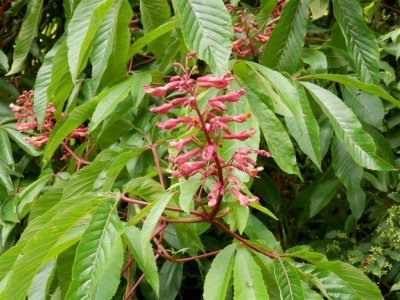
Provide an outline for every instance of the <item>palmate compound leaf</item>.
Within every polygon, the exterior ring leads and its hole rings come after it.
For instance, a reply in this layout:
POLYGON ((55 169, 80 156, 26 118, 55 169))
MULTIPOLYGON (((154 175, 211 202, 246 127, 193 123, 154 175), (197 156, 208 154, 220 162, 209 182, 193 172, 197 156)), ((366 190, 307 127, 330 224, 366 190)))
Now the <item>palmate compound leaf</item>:
POLYGON ((270 82, 279 95, 279 101, 287 108, 288 112, 285 118, 290 133, 295 139, 304 153, 306 153, 315 164, 320 168, 320 164, 321 158, 319 140, 319 127, 311 108, 306 94, 303 87, 291 81, 278 72, 256 63, 248 62, 247 63, 250 67, 270 82))
POLYGON ((262 133, 265 138, 268 145, 268 148, 279 167, 284 171, 290 174, 294 174, 301 176, 297 165, 295 153, 293 145, 287 132, 280 121, 267 105, 265 102, 271 101, 266 93, 261 94, 256 83, 261 83, 254 77, 250 78, 249 74, 256 77, 257 73, 246 67, 246 65, 241 63, 236 65, 234 70, 236 76, 239 76, 239 82, 242 87, 246 89, 247 97, 250 108, 250 111, 257 120, 262 133))
POLYGON ((234 262, 234 255, 238 244, 231 244, 223 249, 214 259, 208 272, 205 279, 204 290, 203 294, 204 300, 225 300, 228 290, 233 268, 234 262))
POLYGON ((306 82, 301 82, 308 90, 319 105, 324 113, 329 119, 335 132, 337 137, 342 140, 351 156, 360 166, 374 170, 393 170, 393 167, 389 163, 385 161, 376 154, 376 146, 370 135, 364 131, 361 124, 353 112, 335 95, 329 91, 314 84, 306 82))
POLYGON ((107 199, 98 207, 81 239, 77 248, 72 273, 72 280, 66 298, 71 300, 92 299, 111 299, 115 293, 120 281, 120 277, 119 273, 123 263, 123 248, 120 236, 122 226, 117 215, 116 206, 118 202, 114 199, 107 199), (108 281, 101 285, 103 277, 107 277, 108 281))
POLYGON ((245 299, 264 300, 268 300, 269 298, 267 291, 260 268, 250 253, 244 247, 239 247, 237 250, 235 259, 234 268, 234 299, 237 300, 245 299))
POLYGON ((184 40, 188 49, 196 51, 198 57, 206 62, 210 67, 213 73, 220 75, 228 71, 228 62, 230 57, 232 44, 230 40, 232 36, 233 32, 230 15, 222 0, 215 0, 211 1, 205 0, 173 0, 175 12, 179 19, 184 40))
MULTIPOLYGON (((34 233, 26 240, 22 241, 21 246, 17 245, 13 253, 17 253, 21 254, 13 264, 9 272, 9 277, 7 285, 2 296, 6 299, 24 300, 33 281, 36 274, 39 270, 41 266, 78 241, 87 227, 89 220, 99 205, 105 201, 108 197, 101 194, 86 193, 77 197, 63 200, 58 203, 47 213, 35 219, 42 227, 36 228, 34 233), (43 222, 39 221, 43 218, 43 222)), ((38 227, 31 223, 26 230, 33 226, 38 227)), ((12 253, 8 256, 11 260, 12 253)))

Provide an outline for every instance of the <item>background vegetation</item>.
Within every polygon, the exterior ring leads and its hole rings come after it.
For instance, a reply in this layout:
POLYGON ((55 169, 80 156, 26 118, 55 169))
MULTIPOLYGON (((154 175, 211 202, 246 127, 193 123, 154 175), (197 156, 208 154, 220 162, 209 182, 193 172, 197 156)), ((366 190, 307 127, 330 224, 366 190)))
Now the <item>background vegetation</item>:
MULTIPOLYGON (((156 0, 1 0, 0 5, 0 275, 0 299, 176 299, 383 299, 400 299, 400 185, 399 179, 400 113, 400 0, 292 0, 288 1, 156 0), (167 223, 168 219, 190 218, 189 210, 207 214, 211 208, 203 208, 192 200, 201 182, 191 178, 175 180, 165 171, 171 166, 167 157, 176 155, 167 142, 188 136, 184 127, 172 132, 155 127, 156 121, 165 120, 149 112, 149 108, 160 106, 165 99, 144 92, 143 86, 162 87, 171 76, 183 74, 176 62, 184 64, 188 51, 196 51, 194 78, 210 74, 215 77, 231 72, 236 77, 228 91, 247 90, 240 103, 229 106, 229 114, 251 113, 250 125, 258 132, 243 143, 224 144, 228 149, 243 146, 268 150, 273 158, 258 157, 258 165, 265 167, 255 179, 243 178, 249 196, 258 196, 260 205, 242 206, 236 198, 224 197, 219 213, 226 214, 215 222, 205 219, 200 223, 167 223), (167 205, 179 210, 168 212, 167 205)), ((217 96, 218 90, 200 90, 199 100, 217 96)), ((237 134, 249 128, 247 122, 230 128, 237 134)), ((175 117, 190 114, 187 108, 171 112, 175 117)), ((203 201, 212 187, 204 184, 203 201)))

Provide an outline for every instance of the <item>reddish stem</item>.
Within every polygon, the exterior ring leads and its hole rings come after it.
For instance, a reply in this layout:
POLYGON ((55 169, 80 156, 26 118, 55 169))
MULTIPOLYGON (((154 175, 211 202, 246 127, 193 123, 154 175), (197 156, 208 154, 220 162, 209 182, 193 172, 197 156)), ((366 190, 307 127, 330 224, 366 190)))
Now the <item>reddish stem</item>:
POLYGON ((145 276, 143 273, 140 278, 136 281, 135 285, 132 287, 128 293, 126 293, 123 299, 126 300, 130 299, 132 295, 133 295, 135 291, 138 287, 141 282, 142 282, 145 277, 145 276))
POLYGON ((161 168, 155 146, 154 144, 150 144, 150 148, 152 152, 154 160, 157 170, 158 173, 161 186, 165 189, 165 185, 161 168))

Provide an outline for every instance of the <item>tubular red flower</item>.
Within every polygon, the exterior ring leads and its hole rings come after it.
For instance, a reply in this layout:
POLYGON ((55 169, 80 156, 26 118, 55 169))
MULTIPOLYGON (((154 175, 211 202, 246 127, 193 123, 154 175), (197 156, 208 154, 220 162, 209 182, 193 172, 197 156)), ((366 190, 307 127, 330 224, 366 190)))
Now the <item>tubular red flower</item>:
POLYGON ((211 207, 216 205, 217 201, 217 192, 220 194, 224 194, 224 188, 220 181, 218 181, 214 186, 210 193, 209 193, 207 197, 208 199, 208 206, 211 207))
POLYGON ((169 162, 173 163, 177 165, 180 165, 186 162, 200 152, 201 150, 200 148, 196 148, 186 153, 179 155, 175 157, 170 157, 168 158, 169 162))
POLYGON ((173 129, 180 124, 189 122, 193 119, 190 117, 181 117, 183 118, 174 119, 172 118, 163 123, 161 122, 157 122, 156 124, 159 128, 163 128, 164 129, 169 130, 173 129))
POLYGON ((177 140, 179 141, 173 141, 169 142, 169 145, 172 147, 176 148, 178 150, 182 150, 186 144, 187 144, 194 140, 194 136, 189 136, 188 138, 177 140))
POLYGON ((254 135, 256 131, 255 130, 254 128, 249 129, 251 130, 241 132, 236 134, 228 134, 223 136, 222 138, 225 139, 236 139, 242 141, 243 141, 249 138, 254 135))
POLYGON ((233 196, 239 200, 241 205, 244 206, 248 206, 249 202, 255 202, 259 201, 259 198, 255 196, 251 198, 246 195, 243 194, 236 189, 235 188, 231 188, 230 190, 233 196))
POLYGON ((234 79, 231 73, 227 72, 223 77, 215 77, 205 76, 197 78, 197 82, 199 83, 199 87, 207 88, 212 87, 214 87, 218 89, 226 89, 230 82, 234 79))

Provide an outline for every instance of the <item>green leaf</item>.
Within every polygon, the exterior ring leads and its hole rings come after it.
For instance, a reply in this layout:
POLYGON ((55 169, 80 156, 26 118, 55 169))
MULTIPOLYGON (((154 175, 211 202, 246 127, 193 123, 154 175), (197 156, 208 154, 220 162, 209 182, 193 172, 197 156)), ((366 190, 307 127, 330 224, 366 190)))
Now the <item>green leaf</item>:
POLYGON ((128 0, 122 0, 118 15, 116 16, 117 20, 115 31, 113 48, 107 64, 107 68, 102 77, 100 86, 108 85, 111 82, 115 82, 119 81, 125 77, 127 73, 127 68, 128 56, 129 48, 131 44, 131 32, 128 24, 131 19, 132 21, 133 14, 132 7, 128 0))
POLYGON ((116 0, 113 4, 111 8, 100 26, 93 40, 93 47, 90 59, 92 67, 93 89, 96 90, 100 84, 101 79, 103 75, 107 68, 110 56, 113 50, 114 45, 116 42, 115 38, 119 19, 122 12, 121 8, 123 0, 116 0))
POLYGON ((254 202, 251 202, 250 201, 249 206, 254 208, 267 215, 276 220, 278 220, 278 219, 270 210, 263 206, 258 203, 254 202))
POLYGON ((284 6, 280 19, 263 51, 262 58, 263 65, 282 71, 292 73, 296 72, 301 58, 302 49, 304 45, 304 38, 307 32, 309 0, 292 0, 284 6))
MULTIPOLYGON (((131 159, 138 157, 144 150, 143 146, 138 148, 130 149, 124 151, 111 161, 108 167, 102 172, 105 176, 99 176, 104 180, 100 180, 102 187, 102 192, 110 191, 117 177, 121 171, 131 159)), ((95 186, 96 189, 96 183, 95 186)))
POLYGON ((53 173, 48 175, 42 176, 25 188, 22 192, 18 194, 18 216, 20 220, 28 213, 33 203, 49 180, 53 177, 53 173))
POLYGON ((156 263, 156 260, 153 253, 153 250, 150 243, 141 244, 141 231, 137 227, 131 226, 126 226, 124 235, 126 239, 128 246, 132 253, 139 267, 145 275, 146 280, 151 286, 156 294, 159 295, 159 287, 160 285, 159 280, 159 276, 156 263))
POLYGON ((328 205, 333 198, 336 194, 340 186, 340 181, 336 179, 332 179, 332 180, 319 184, 314 188, 310 197, 310 218, 314 217, 317 214, 327 205, 328 205))
POLYGON ((385 109, 383 104, 381 100, 376 96, 361 92, 352 88, 342 86, 341 89, 343 99, 347 106, 349 106, 359 119, 366 123, 371 125, 379 129, 382 129, 382 125, 385 114, 385 109))
POLYGON ((150 242, 150 239, 159 221, 159 219, 164 211, 165 208, 172 197, 172 193, 167 193, 159 200, 157 202, 152 208, 143 224, 141 232, 141 244, 144 249, 144 245, 150 242))
POLYGON ((238 247, 236 254, 234 268, 234 300, 249 299, 253 299, 268 300, 269 298, 267 291, 266 286, 263 279, 260 267, 257 264, 250 253, 246 249, 242 247, 238 247))
POLYGON ((321 18, 327 12, 330 0, 311 0, 310 7, 313 21, 314 20, 321 18))
POLYGON ((183 264, 179 263, 174 263, 166 260, 161 268, 159 276, 160 276, 160 299, 167 300, 174 300, 176 299, 180 289, 182 281, 183 269, 183 264))
POLYGON ((249 214, 249 209, 247 206, 243 206, 237 201, 235 201, 232 206, 233 206, 233 211, 232 211, 238 230, 241 235, 246 227, 249 214))
POLYGON ((104 101, 105 103, 109 103, 111 98, 113 100, 118 99, 125 95, 125 98, 129 90, 130 77, 128 79, 107 89, 102 92, 95 98, 77 107, 67 116, 63 120, 59 121, 52 131, 49 137, 49 142, 46 146, 44 153, 44 161, 47 162, 52 156, 54 152, 57 148, 68 135, 70 133, 76 128, 80 125, 91 116, 97 105, 100 101, 104 101))
POLYGON ((80 171, 73 174, 70 179, 66 182, 64 186, 64 190, 61 198, 64 199, 70 198, 84 193, 89 192, 94 190, 94 185, 100 174, 106 167, 113 158, 117 155, 116 151, 115 151, 109 149, 104 151, 97 155, 96 159, 89 165, 84 167, 80 171))
POLYGON ((32 145, 28 143, 22 134, 16 130, 15 125, 14 123, 12 127, 9 123, 8 125, 4 125, 0 127, 7 132, 8 136, 18 144, 18 146, 31 156, 40 156, 41 152, 35 149, 32 145))
POLYGON ((15 163, 14 162, 11 145, 9 138, 6 132, 0 127, 0 160, 1 160, 6 164, 9 166, 11 166, 15 163))
POLYGON ((304 299, 303 291, 300 278, 293 266, 285 260, 278 258, 279 259, 274 259, 273 264, 273 272, 275 280, 278 286, 280 295, 280 299, 289 300, 299 300, 304 299))
POLYGON ((228 290, 232 273, 233 266, 234 260, 234 255, 238 244, 231 244, 223 249, 214 259, 208 272, 205 278, 203 297, 204 297, 204 300, 225 300, 228 290))
POLYGON ((337 136, 344 142, 348 151, 353 159, 360 165, 366 168, 377 170, 393 170, 392 166, 381 158, 375 154, 376 147, 372 138, 362 129, 362 125, 354 114, 339 98, 329 91, 311 83, 303 82, 302 83, 310 92, 325 114, 329 119, 337 136))
POLYGON ((68 61, 71 74, 73 80, 77 79, 86 62, 84 61, 87 56, 86 52, 88 51, 95 35, 102 22, 111 8, 114 2, 113 0, 81 0, 78 5, 68 25, 67 45, 68 47, 68 61))
POLYGON ((312 274, 313 276, 310 280, 327 298, 335 300, 347 299, 356 300, 361 300, 354 289, 347 283, 339 277, 332 272, 328 270, 318 267, 310 265, 305 264, 300 266, 301 271, 307 274, 312 274))
POLYGON ((31 0, 28 4, 23 23, 22 23, 16 42, 13 55, 13 61, 11 69, 6 75, 11 75, 16 73, 20 71, 27 56, 31 47, 34 38, 36 37, 40 19, 42 12, 43 0, 31 0))
MULTIPOLYGON (((140 0, 140 6, 141 20, 145 34, 155 29, 170 20, 171 15, 170 6, 167 0, 140 0)), ((168 46, 169 40, 169 35, 164 35, 157 38, 157 41, 150 43, 149 47, 150 51, 154 53, 158 57, 160 57, 168 46)))
POLYGON ((202 181, 201 178, 201 174, 195 174, 195 175, 188 178, 187 180, 182 178, 179 179, 180 185, 179 204, 182 209, 187 213, 194 207, 194 197, 200 186, 202 181))
POLYGON ((123 263, 123 248, 119 233, 121 226, 119 218, 117 214, 116 207, 118 202, 114 199, 107 199, 98 207, 91 220, 78 245, 72 271, 72 281, 65 299, 99 299, 96 294, 101 296, 101 299, 107 300, 112 298, 116 291, 120 280, 120 269, 123 263), (104 276, 109 276, 109 280, 105 285, 101 286, 99 284, 104 276), (116 262, 111 269, 106 267, 110 261, 116 262), (106 271, 111 272, 112 276, 108 273, 106 271))
POLYGON ((316 74, 304 76, 298 79, 304 80, 313 79, 321 79, 328 80, 336 82, 343 84, 347 86, 353 87, 374 95, 389 101, 398 107, 400 107, 400 101, 392 96, 380 86, 374 84, 364 83, 360 81, 353 77, 347 75, 331 74, 316 74))
POLYGON ((89 131, 91 132, 96 129, 98 125, 112 113, 118 105, 120 103, 127 97, 130 91, 131 87, 134 83, 141 75, 141 73, 136 73, 135 75, 129 76, 126 80, 101 93, 98 97, 98 103, 92 117, 91 121, 89 125, 89 131))
POLYGON ((8 57, 7 56, 1 49, 0 51, 0 68, 5 71, 7 72, 9 69, 8 57))
POLYGON ((332 164, 336 175, 340 180, 346 188, 346 196, 349 203, 352 214, 357 221, 361 217, 366 205, 366 195, 364 191, 360 186, 363 175, 363 168, 356 164, 347 151, 344 143, 337 138, 334 138, 331 148, 332 158, 332 164))
POLYGON ((320 162, 321 158, 319 144, 319 129, 318 124, 313 114, 306 95, 303 88, 298 85, 294 86, 288 79, 279 73, 270 69, 255 63, 248 62, 247 64, 267 79, 278 93, 280 101, 288 109, 289 113, 285 118, 289 131, 297 141, 300 147, 320 169, 320 162))
POLYGON ((297 164, 294 148, 287 132, 279 120, 263 101, 270 101, 268 95, 259 93, 258 88, 254 83, 254 79, 249 78, 248 68, 242 68, 243 64, 238 64, 235 68, 235 75, 240 76, 240 84, 246 89, 248 102, 250 106, 252 114, 257 118, 259 125, 268 145, 268 148, 279 167, 284 171, 290 174, 295 174, 301 177, 297 164))
POLYGON ((379 62, 378 43, 373 33, 365 23, 361 7, 358 2, 355 2, 351 0, 333 0, 334 14, 346 41, 347 50, 353 60, 356 71, 361 80, 369 83, 377 81, 379 77, 379 62))
POLYGON ((39 272, 36 276, 29 290, 28 294, 28 298, 38 300, 45 300, 50 288, 53 277, 54 271, 56 266, 55 263, 55 259, 52 259, 40 268, 39 272))
POLYGON ((265 26, 269 20, 269 18, 273 10, 277 3, 277 0, 266 0, 260 2, 260 10, 256 17, 256 21, 259 25, 260 30, 264 29, 265 26))
POLYGON ((13 183, 10 176, 11 169, 1 161, 0 162, 0 181, 2 184, 6 189, 8 194, 11 195, 14 193, 14 188, 13 183))
POLYGON ((213 73, 220 75, 226 73, 229 69, 228 63, 231 53, 232 42, 230 42, 233 32, 230 15, 222 0, 209 1, 205 0, 174 0, 173 2, 175 13, 178 17, 185 43, 188 49, 196 51, 198 57, 206 62, 210 67, 213 73))
POLYGON ((67 79, 71 80, 68 69, 67 48, 66 39, 62 36, 46 55, 44 61, 39 70, 35 82, 34 109, 37 115, 38 125, 42 125, 46 114, 46 110, 49 103, 49 99, 53 99, 54 95, 62 80, 67 79))
POLYGON ((78 241, 81 235, 87 226, 88 220, 96 209, 98 205, 105 201, 106 197, 101 195, 85 194, 78 197, 62 201, 55 206, 52 212, 51 219, 42 227, 27 241, 23 248, 23 253, 15 263, 13 267, 10 271, 10 275, 7 287, 5 288, 3 296, 7 299, 24 300, 34 278, 42 265, 78 241))
POLYGON ((139 53, 142 49, 144 47, 161 36, 175 29, 177 23, 176 19, 170 19, 172 20, 168 22, 161 25, 155 29, 136 40, 130 48, 129 51, 128 55, 128 59, 132 58, 135 55, 139 53))
POLYGON ((144 177, 138 177, 131 180, 126 184, 124 185, 123 189, 123 193, 130 193, 135 197, 139 197, 147 201, 152 202, 157 201, 161 199, 165 196, 166 192, 160 184, 154 180, 150 178, 144 177))
POLYGON ((382 300, 383 298, 377 285, 372 282, 362 271, 346 263, 338 261, 331 261, 329 262, 320 262, 316 264, 319 267, 327 270, 335 274, 344 281, 356 291, 360 299, 377 300, 382 300))

